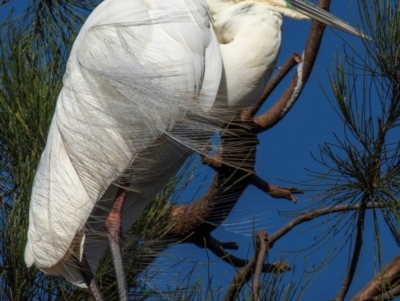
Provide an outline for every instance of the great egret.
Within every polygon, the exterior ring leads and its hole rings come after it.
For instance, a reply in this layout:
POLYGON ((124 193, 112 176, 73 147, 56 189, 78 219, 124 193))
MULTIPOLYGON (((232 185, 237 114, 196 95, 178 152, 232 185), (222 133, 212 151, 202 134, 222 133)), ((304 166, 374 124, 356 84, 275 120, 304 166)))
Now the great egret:
MULTIPOLYGON (((49 131, 47 142, 37 169, 31 199, 27 245, 25 251, 25 260, 28 266, 34 265, 50 274, 61 275, 78 286, 88 286, 88 280, 83 276, 81 261, 85 256, 94 274, 107 245, 104 224, 121 184, 129 187, 130 193, 120 197, 125 200, 122 219, 122 227, 124 231, 134 222, 146 206, 175 174, 191 152, 201 150, 213 133, 239 109, 247 107, 257 100, 275 67, 281 44, 281 14, 297 19, 313 18, 352 34, 362 36, 357 30, 327 12, 304 0, 262 0, 258 1, 196 0, 105 0, 91 14, 77 36, 69 58, 63 83, 49 131)), ((127 292, 122 292, 122 298, 126 298, 127 292)))

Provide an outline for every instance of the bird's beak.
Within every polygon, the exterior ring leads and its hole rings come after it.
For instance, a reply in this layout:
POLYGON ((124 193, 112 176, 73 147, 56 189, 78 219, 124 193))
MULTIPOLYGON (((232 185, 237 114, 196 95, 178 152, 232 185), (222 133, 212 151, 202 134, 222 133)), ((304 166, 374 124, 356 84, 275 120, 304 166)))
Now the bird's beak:
POLYGON ((370 38, 360 31, 353 27, 349 24, 331 14, 330 13, 314 4, 304 0, 286 0, 289 7, 309 17, 314 20, 317 20, 329 26, 333 27, 350 34, 363 38, 370 39, 370 38))

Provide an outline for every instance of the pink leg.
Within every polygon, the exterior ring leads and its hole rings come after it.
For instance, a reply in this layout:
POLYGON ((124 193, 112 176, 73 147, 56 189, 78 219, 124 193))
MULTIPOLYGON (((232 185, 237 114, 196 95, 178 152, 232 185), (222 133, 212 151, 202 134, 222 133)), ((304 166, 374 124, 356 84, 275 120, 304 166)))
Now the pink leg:
POLYGON ((106 235, 108 239, 115 269, 119 293, 120 299, 122 301, 128 301, 128 288, 124 269, 122 251, 121 247, 122 235, 122 213, 124 204, 127 194, 126 188, 119 188, 112 208, 105 222, 105 227, 106 235))

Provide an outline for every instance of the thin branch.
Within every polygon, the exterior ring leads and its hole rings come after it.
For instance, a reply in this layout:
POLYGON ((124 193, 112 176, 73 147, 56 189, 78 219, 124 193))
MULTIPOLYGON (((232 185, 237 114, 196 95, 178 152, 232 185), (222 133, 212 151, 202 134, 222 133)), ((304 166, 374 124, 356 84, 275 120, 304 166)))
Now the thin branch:
POLYGON ((255 174, 252 174, 250 179, 249 180, 251 185, 253 185, 262 191, 274 198, 281 198, 293 201, 295 203, 297 203, 297 198, 292 195, 293 194, 303 194, 303 191, 297 188, 293 187, 279 187, 271 184, 267 182, 255 174))
MULTIPOLYGON (((299 65, 296 72, 291 81, 288 87, 277 102, 266 112, 259 116, 254 116, 253 121, 257 126, 254 130, 255 133, 259 133, 271 128, 283 119, 293 106, 301 94, 310 75, 316 59, 321 43, 325 25, 317 21, 313 21, 304 52, 302 61, 299 65)), ((325 8, 328 8, 330 4, 330 0, 318 0, 318 6, 325 8)))
POLYGON ((234 301, 238 293, 244 285, 246 283, 249 281, 254 272, 253 291, 254 300, 260 300, 258 295, 259 281, 261 272, 265 272, 265 267, 269 265, 269 272, 280 273, 288 271, 291 269, 287 263, 283 262, 279 262, 272 264, 268 265, 264 264, 264 259, 265 255, 268 250, 268 243, 267 234, 265 230, 260 230, 254 235, 258 238, 257 241, 257 246, 254 257, 249 261, 247 263, 244 267, 237 271, 237 272, 233 277, 227 292, 224 297, 222 301, 234 301))
POLYGON ((367 196, 364 196, 363 200, 362 200, 358 214, 357 227, 356 240, 355 238, 354 249, 350 264, 341 288, 335 300, 338 301, 343 301, 347 294, 353 279, 358 264, 361 251, 363 243, 363 237, 365 217, 366 208, 365 207, 367 196))
MULTIPOLYGON (((212 252, 218 257, 227 263, 237 268, 242 268, 246 266, 249 262, 249 261, 237 257, 225 251, 223 247, 223 243, 222 243, 211 235, 209 235, 205 240, 205 245, 201 246, 197 244, 196 245, 202 248, 206 247, 208 249, 212 252)), ((263 264, 260 270, 264 273, 283 273, 288 271, 292 268, 285 262, 277 262, 270 264, 263 264)))
POLYGON ((296 52, 291 55, 279 69, 279 70, 274 76, 267 84, 261 96, 256 105, 244 110, 241 115, 251 118, 255 116, 261 107, 272 93, 275 89, 286 76, 292 69, 295 65, 301 63, 302 59, 300 55, 296 52))
POLYGON ((257 301, 261 301, 258 291, 259 291, 259 284, 262 270, 264 263, 265 256, 268 250, 268 246, 267 241, 268 240, 266 231, 259 231, 256 235, 258 239, 258 242, 260 246, 257 258, 253 280, 252 288, 253 294, 253 299, 257 301))
MULTIPOLYGON (((318 217, 330 214, 353 210, 359 210, 361 206, 360 204, 356 204, 352 205, 340 205, 332 207, 328 207, 314 210, 303 214, 295 218, 282 227, 273 234, 269 236, 269 244, 270 246, 295 227, 307 221, 310 221, 318 217)), ((383 208, 387 206, 387 204, 375 202, 370 202, 365 205, 365 209, 383 208)))
POLYGON ((257 245, 257 250, 255 250, 255 255, 244 267, 237 271, 233 277, 227 292, 224 297, 222 301, 234 301, 238 293, 241 289, 245 283, 247 283, 250 279, 255 265, 258 252, 258 247, 257 245))

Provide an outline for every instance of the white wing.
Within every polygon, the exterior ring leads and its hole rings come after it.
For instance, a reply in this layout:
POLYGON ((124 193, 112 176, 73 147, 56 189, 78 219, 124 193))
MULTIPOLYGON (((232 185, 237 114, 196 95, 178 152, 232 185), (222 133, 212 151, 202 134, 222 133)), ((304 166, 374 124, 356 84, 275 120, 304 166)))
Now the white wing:
POLYGON ((102 221, 112 199, 115 195, 115 187, 110 185, 124 172, 130 171, 133 191, 129 196, 124 214, 124 228, 130 225, 179 168, 189 151, 166 136, 182 126, 189 113, 199 113, 208 111, 214 102, 219 85, 222 67, 219 47, 208 18, 206 4, 201 0, 106 0, 94 10, 81 30, 74 44, 68 63, 63 88, 60 93, 51 125, 46 146, 37 170, 32 193, 29 219, 28 241, 25 252, 25 260, 28 266, 34 263, 41 269, 52 274, 60 274, 79 285, 83 285, 82 279, 70 254, 80 257, 84 249, 94 270, 106 245, 102 233, 102 221), (90 216, 87 234, 85 224, 90 216))

